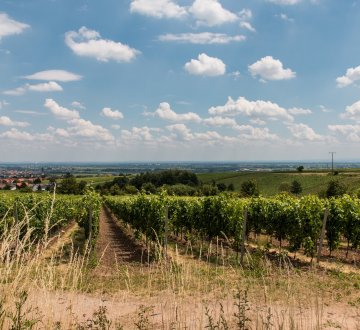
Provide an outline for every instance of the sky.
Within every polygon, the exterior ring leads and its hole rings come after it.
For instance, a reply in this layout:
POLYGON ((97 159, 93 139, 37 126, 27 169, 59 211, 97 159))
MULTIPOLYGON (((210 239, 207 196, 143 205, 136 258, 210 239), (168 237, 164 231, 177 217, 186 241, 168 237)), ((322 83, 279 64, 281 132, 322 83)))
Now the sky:
POLYGON ((224 161, 329 160, 331 151, 336 152, 336 159, 360 161, 360 0, 121 0, 0 0, 0 162, 29 161, 84 161, 110 162, 137 161, 224 161))

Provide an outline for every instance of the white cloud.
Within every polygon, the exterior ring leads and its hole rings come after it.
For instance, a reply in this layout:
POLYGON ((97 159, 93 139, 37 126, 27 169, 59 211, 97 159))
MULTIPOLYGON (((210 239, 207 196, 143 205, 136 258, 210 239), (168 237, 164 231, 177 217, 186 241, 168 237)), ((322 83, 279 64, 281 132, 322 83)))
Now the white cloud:
POLYGON ((44 106, 50 110, 55 116, 61 119, 67 120, 76 119, 80 118, 79 112, 75 110, 70 110, 64 107, 60 106, 57 102, 52 99, 46 99, 44 106))
POLYGON ((353 104, 349 106, 346 107, 345 113, 341 114, 341 118, 347 119, 351 119, 356 121, 360 121, 360 101, 358 101, 353 104))
POLYGON ((198 55, 198 60, 193 59, 185 64, 184 69, 189 73, 194 75, 213 76, 217 76, 224 75, 226 71, 226 66, 221 59, 215 57, 211 57, 203 53, 198 55))
POLYGON ((58 83, 51 81, 50 82, 37 84, 35 85, 29 85, 31 84, 26 85, 26 87, 29 91, 46 92, 63 91, 63 89, 58 83))
POLYGON ((242 139, 249 140, 273 141, 278 139, 277 135, 270 132, 268 128, 260 128, 254 127, 250 125, 238 125, 232 128, 241 133, 239 137, 242 139))
POLYGON ((329 130, 335 133, 338 133, 345 136, 348 141, 353 142, 360 142, 360 125, 328 125, 329 130))
POLYGON ((80 102, 78 101, 74 101, 70 104, 74 107, 82 110, 83 110, 87 108, 80 102))
POLYGON ((343 76, 339 77, 336 79, 337 85, 337 87, 342 88, 350 85, 354 83, 359 80, 360 80, 360 66, 356 67, 347 69, 346 74, 343 76))
POLYGON ((22 127, 26 127, 30 125, 30 124, 26 122, 14 121, 8 117, 6 116, 0 116, 0 125, 3 126, 7 126, 22 127))
POLYGON ((15 128, 13 128, 8 131, 4 132, 0 134, 0 137, 3 138, 11 140, 24 141, 24 142, 31 141, 31 142, 36 141, 45 142, 49 142, 53 141, 53 136, 49 134, 43 133, 38 133, 32 134, 28 132, 24 131, 20 131, 15 128))
POLYGON ((307 115, 312 114, 312 111, 308 109, 298 108, 295 107, 293 108, 288 109, 288 112, 292 115, 307 115))
POLYGON ((28 141, 32 141, 34 140, 34 136, 29 133, 24 131, 20 131, 14 128, 13 128, 10 130, 0 134, 0 137, 9 139, 14 140, 28 141))
POLYGON ((112 127, 110 128, 117 130, 118 130, 122 127, 120 125, 114 124, 110 126, 112 127))
POLYGON ((174 136, 186 141, 188 141, 192 140, 194 136, 193 135, 188 127, 184 124, 173 124, 175 125, 170 125, 166 127, 170 132, 174 134, 174 136))
POLYGON ((106 62, 110 60, 114 60, 118 62, 130 62, 141 53, 137 50, 119 42, 115 42, 111 40, 101 39, 100 34, 96 31, 85 28, 87 27, 82 27, 77 31, 70 31, 65 34, 65 42, 72 51, 79 56, 95 58, 99 61, 106 62))
POLYGON ((256 32, 256 29, 252 26, 250 22, 240 22, 240 27, 241 27, 248 30, 252 32, 256 32))
POLYGON ((27 91, 44 92, 52 92, 63 91, 63 89, 58 83, 51 81, 50 82, 31 85, 32 84, 27 84, 21 87, 16 88, 16 89, 4 91, 3 94, 8 95, 17 96, 25 94, 27 91))
POLYGON ((216 117, 211 117, 203 120, 203 121, 206 125, 217 126, 230 126, 230 127, 238 125, 234 119, 226 117, 214 116, 216 117))
POLYGON ((188 121, 197 122, 201 122, 201 119, 198 114, 191 112, 186 113, 182 114, 179 114, 172 110, 170 104, 166 102, 162 102, 154 113, 150 113, 160 118, 165 120, 177 122, 183 122, 188 121))
POLYGON ((102 109, 101 114, 106 117, 109 118, 116 120, 125 118, 124 117, 123 115, 120 111, 116 110, 112 110, 111 108, 106 107, 102 109))
POLYGON ((194 17, 198 25, 214 26, 221 25, 227 23, 231 23, 236 21, 239 19, 237 15, 230 11, 222 7, 221 3, 217 0, 195 0, 191 7, 190 6, 189 11, 194 17))
POLYGON ((160 41, 169 41, 189 43, 196 44, 227 44, 231 42, 240 42, 246 40, 246 37, 242 35, 238 35, 232 36, 226 34, 220 33, 203 32, 201 33, 192 33, 172 34, 168 34, 160 35, 159 38, 160 41))
POLYGON ((297 74, 290 69, 284 69, 281 61, 273 58, 272 56, 267 56, 249 66, 248 68, 253 77, 259 76, 263 80, 285 80, 295 78, 297 74))
POLYGON ((288 128, 292 134, 295 138, 301 140, 317 142, 318 141, 322 141, 326 140, 326 137, 318 134, 310 127, 305 124, 301 123, 299 124, 294 124, 288 125, 288 128))
POLYGON ((157 132, 160 130, 159 129, 147 127, 148 126, 144 126, 142 127, 134 127, 130 130, 122 130, 121 133, 121 139, 123 140, 137 142, 135 141, 140 141, 151 142, 154 140, 153 137, 152 132, 157 132))
POLYGON ((27 90, 25 87, 20 87, 10 90, 4 91, 3 94, 13 96, 17 96, 25 94, 27 90))
POLYGON ((94 124, 90 121, 79 118, 75 118, 68 121, 70 126, 67 130, 71 136, 84 138, 88 139, 92 139, 96 141, 101 141, 110 142, 114 141, 114 138, 110 132, 105 128, 99 125, 94 124))
POLYGON ((250 119, 250 121, 252 124, 259 125, 266 125, 266 121, 262 120, 258 118, 254 118, 256 119, 250 119))
POLYGON ((77 81, 82 79, 82 76, 63 70, 45 70, 47 71, 43 71, 37 72, 31 75, 26 76, 23 78, 30 80, 34 80, 53 81, 64 82, 77 81))
POLYGON ((278 16, 283 20, 289 22, 294 22, 294 19, 293 18, 289 18, 286 14, 282 13, 278 16))
POLYGON ((270 2, 281 5, 295 5, 303 1, 301 0, 267 0, 270 2))
POLYGON ((186 8, 177 5, 174 1, 170 0, 132 0, 130 7, 130 12, 140 14, 157 18, 171 18, 180 19, 187 16, 186 8))
POLYGON ((30 27, 28 24, 26 24, 16 21, 12 19, 5 13, 0 13, 0 39, 6 36, 8 36, 16 34, 20 34, 26 29, 30 27))
POLYGON ((220 106, 212 107, 208 110, 211 115, 223 115, 227 116, 238 115, 243 115, 254 118, 258 118, 281 119, 287 121, 293 121, 293 117, 289 114, 287 110, 279 106, 278 104, 267 101, 260 100, 254 101, 249 101, 244 97, 240 97, 236 100, 233 100, 230 96, 227 102, 224 106, 220 106))

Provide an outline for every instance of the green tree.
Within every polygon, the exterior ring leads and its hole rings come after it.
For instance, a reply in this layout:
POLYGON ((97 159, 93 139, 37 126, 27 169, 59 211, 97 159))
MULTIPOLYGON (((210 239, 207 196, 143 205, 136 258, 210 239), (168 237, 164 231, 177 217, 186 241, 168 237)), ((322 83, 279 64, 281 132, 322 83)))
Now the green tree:
POLYGON ((346 192, 346 186, 342 183, 339 181, 335 180, 331 180, 328 184, 327 190, 326 191, 326 195, 328 198, 333 197, 338 197, 344 195, 346 192))
POLYGON ((290 192, 294 194, 299 194, 301 193, 303 189, 302 190, 302 186, 300 182, 296 180, 295 180, 291 183, 290 192))
POLYGON ((247 180, 241 184, 241 191, 242 195, 247 197, 254 196, 259 196, 259 192, 257 184, 258 183, 254 180, 247 180))
POLYGON ((224 192, 227 188, 225 183, 219 183, 217 184, 216 185, 216 186, 220 192, 224 192))
POLYGON ((227 188, 228 191, 234 191, 235 189, 234 184, 232 183, 230 183, 227 188))
POLYGON ((304 166, 300 165, 302 166, 299 166, 295 169, 299 172, 302 172, 304 170, 304 166))

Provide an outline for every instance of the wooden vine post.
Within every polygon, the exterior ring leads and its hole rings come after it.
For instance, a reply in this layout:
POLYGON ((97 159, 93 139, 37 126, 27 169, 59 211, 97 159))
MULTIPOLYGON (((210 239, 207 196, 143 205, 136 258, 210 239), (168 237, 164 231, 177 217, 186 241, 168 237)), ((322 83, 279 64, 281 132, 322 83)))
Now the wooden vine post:
POLYGON ((244 209, 243 214, 243 222, 242 235, 241 252, 240 258, 240 262, 241 266, 243 264, 243 260, 245 252, 245 248, 246 234, 247 218, 248 214, 247 213, 247 209, 244 209))
POLYGON ((93 213, 92 206, 90 205, 88 210, 89 210, 88 227, 88 237, 86 237, 90 240, 91 240, 92 234, 92 227, 93 217, 93 213))
POLYGON ((329 210, 330 209, 326 208, 324 214, 324 216, 322 226, 321 234, 319 243, 317 257, 317 263, 319 264, 321 256, 322 247, 325 234, 326 226, 327 219, 329 214, 329 210))
POLYGON ((166 204, 164 212, 164 259, 167 260, 167 256, 168 238, 168 221, 169 223, 168 214, 168 207, 166 204))

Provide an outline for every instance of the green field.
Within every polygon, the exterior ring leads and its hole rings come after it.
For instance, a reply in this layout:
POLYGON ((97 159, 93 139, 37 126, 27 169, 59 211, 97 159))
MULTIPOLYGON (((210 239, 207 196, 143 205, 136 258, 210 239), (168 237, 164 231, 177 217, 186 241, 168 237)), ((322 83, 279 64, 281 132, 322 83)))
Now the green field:
POLYGON ((325 172, 315 171, 317 172, 305 172, 301 173, 295 172, 263 172, 235 173, 233 172, 201 174, 198 175, 199 179, 204 183, 212 183, 213 179, 217 183, 224 183, 228 185, 233 182, 236 191, 240 191, 241 185, 244 182, 248 180, 255 180, 258 185, 260 193, 265 196, 270 196, 279 193, 279 188, 281 184, 286 183, 291 184, 295 179, 301 183, 303 190, 302 195, 311 194, 317 194, 322 191, 326 190, 329 181, 336 179, 344 183, 347 188, 349 193, 351 193, 360 187, 360 171, 346 171, 335 176, 325 172))

